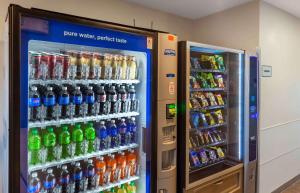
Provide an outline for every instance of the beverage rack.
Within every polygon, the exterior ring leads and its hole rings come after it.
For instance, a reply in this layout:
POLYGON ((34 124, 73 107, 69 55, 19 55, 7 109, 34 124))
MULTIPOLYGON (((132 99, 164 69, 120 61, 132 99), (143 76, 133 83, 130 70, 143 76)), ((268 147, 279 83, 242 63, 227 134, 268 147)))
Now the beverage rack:
MULTIPOLYGON (((189 152, 190 159, 189 170, 190 176, 195 172, 200 172, 220 163, 224 162, 226 158, 228 125, 227 123, 228 119, 227 105, 228 99, 228 90, 227 69, 224 63, 224 69, 220 69, 216 61, 212 61, 216 66, 217 69, 211 69, 211 61, 205 63, 199 58, 204 57, 209 57, 214 58, 216 54, 213 54, 195 51, 190 51, 190 70, 189 74, 190 78, 189 96, 190 100, 187 109, 190 115, 189 144, 190 149, 189 152), (203 76, 212 76, 212 80, 217 84, 215 86, 211 86, 209 82, 206 87, 203 82, 199 81, 205 79, 203 76), (219 120, 218 114, 221 114, 223 120, 219 120), (218 97, 222 98, 223 102, 218 101, 218 97), (207 100, 207 104, 205 106, 203 100, 207 100), (200 123, 196 125, 192 123, 193 121, 200 123), (214 121, 206 120, 210 117, 214 121), (194 99, 198 99, 192 105, 194 99), (221 78, 219 83, 217 77, 221 78), (194 82, 196 78, 198 82, 194 82), (199 106, 197 105, 197 101, 199 102, 199 106), (215 100, 214 104, 211 103, 215 100)), ((221 57, 223 62, 224 56, 222 54, 218 54, 218 57, 221 57)))
MULTIPOLYGON (((43 173, 42 176, 45 176, 45 172, 50 168, 54 169, 60 169, 64 165, 71 165, 71 169, 75 164, 77 162, 82 162, 86 163, 90 158, 94 161, 99 157, 118 153, 140 148, 138 142, 135 143, 131 142, 129 144, 123 145, 102 150, 98 150, 98 149, 95 143, 96 149, 94 152, 86 152, 81 155, 73 155, 70 157, 64 159, 60 158, 50 161, 43 161, 42 163, 32 164, 29 163, 30 156, 28 156, 28 179, 30 176, 33 172, 43 173)), ((33 128, 39 128, 40 131, 45 130, 48 126, 54 127, 57 129, 64 125, 69 125, 74 126, 74 124, 83 123, 105 121, 113 119, 136 117, 140 115, 138 108, 137 107, 136 111, 132 111, 113 113, 109 113, 98 115, 89 116, 85 115, 82 117, 71 117, 63 119, 57 118, 50 120, 44 120, 28 121, 28 127, 29 131, 33 128)), ((119 85, 124 84, 129 85, 140 84, 140 79, 139 81, 137 76, 136 79, 94 79, 72 79, 74 80, 66 79, 61 79, 57 80, 53 79, 47 79, 43 80, 39 79, 29 79, 29 88, 36 85, 40 85, 44 86, 51 85, 56 85, 61 86, 67 84, 75 86, 79 84, 84 85, 96 84, 99 85, 119 85)), ((111 182, 107 181, 104 185, 96 185, 97 183, 95 181, 95 185, 93 189, 86 189, 86 185, 82 185, 85 187, 83 191, 86 192, 91 193, 103 191, 127 183, 138 180, 139 178, 139 166, 137 162, 135 174, 131 175, 132 174, 127 175, 123 178, 118 178, 111 182)), ((88 141, 84 141, 82 146, 87 146, 88 141)), ((86 170, 82 165, 82 171, 86 170)), ((57 175, 58 172, 53 172, 57 175)), ((41 182, 44 180, 40 178, 41 182)), ((71 176, 71 170, 70 173, 71 176)))

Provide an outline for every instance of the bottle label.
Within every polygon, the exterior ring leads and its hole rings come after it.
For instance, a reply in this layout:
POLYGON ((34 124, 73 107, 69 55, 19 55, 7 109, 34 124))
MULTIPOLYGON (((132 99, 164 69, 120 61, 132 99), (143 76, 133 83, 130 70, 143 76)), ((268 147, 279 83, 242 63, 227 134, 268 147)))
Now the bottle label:
POLYGON ((131 100, 135 100, 136 99, 136 95, 132 93, 130 95, 129 93, 129 97, 131 100))
POLYGON ((69 175, 66 176, 61 178, 60 179, 60 183, 63 184, 69 184, 70 178, 69 180, 69 175))
POLYGON ((118 132, 117 133, 117 129, 112 129, 111 132, 112 137, 113 136, 117 136, 118 132))
POLYGON ((41 187, 40 183, 35 184, 37 185, 30 185, 28 188, 28 193, 36 193, 40 191, 40 187, 41 187))
POLYGON ((74 176, 74 180, 81 180, 82 178, 82 172, 77 172, 79 173, 75 173, 74 176))
POLYGON ((106 95, 100 95, 99 98, 99 102, 106 102, 106 95))
POLYGON ((66 97, 59 97, 59 105, 68 105, 70 102, 70 97, 68 96, 64 96, 66 97))
POLYGON ((119 130, 119 132, 124 134, 125 132, 126 134, 126 127, 120 127, 119 130))
POLYGON ((105 130, 101 130, 100 133, 100 137, 101 139, 105 139, 107 136, 107 131, 105 130))
POLYGON ((87 171, 86 172, 87 177, 93 177, 95 174, 95 170, 93 169, 95 168, 91 169, 87 171))
POLYGON ((44 188, 47 189, 53 189, 55 185, 55 179, 54 179, 50 181, 45 181, 44 184, 44 188))
POLYGON ((93 104, 95 100, 95 99, 94 95, 90 96, 86 96, 85 99, 86 103, 91 104, 93 104))
POLYGON ((44 105, 47 106, 54 106, 55 104, 55 97, 54 96, 52 97, 45 97, 44 100, 44 105))
POLYGON ((40 101, 41 103, 40 98, 29 98, 29 99, 28 103, 29 101, 29 106, 32 107, 36 107, 40 106, 40 101))
POLYGON ((116 94, 114 95, 109 95, 109 97, 110 101, 114 101, 113 102, 117 101, 117 95, 116 94))
POLYGON ((73 101, 75 105, 79 105, 82 104, 82 96, 74 96, 73 99, 73 101))
POLYGON ((126 101, 127 97, 127 94, 125 93, 123 94, 121 94, 121 99, 122 101, 126 101))

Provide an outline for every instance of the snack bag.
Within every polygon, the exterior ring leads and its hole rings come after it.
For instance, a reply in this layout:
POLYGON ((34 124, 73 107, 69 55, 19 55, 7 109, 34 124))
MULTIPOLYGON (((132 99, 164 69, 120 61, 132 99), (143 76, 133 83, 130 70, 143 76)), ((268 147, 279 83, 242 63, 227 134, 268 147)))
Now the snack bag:
POLYGON ((200 87, 199 83, 198 83, 196 78, 192 76, 190 76, 190 87, 195 89, 196 88, 200 88, 200 87))
POLYGON ((204 145, 205 144, 205 140, 202 132, 198 132, 198 135, 200 139, 201 143, 201 145, 204 145))
POLYGON ((220 106, 225 105, 224 101, 221 94, 217 94, 214 96, 216 96, 218 103, 220 106))
POLYGON ((206 145, 207 144, 211 143, 209 137, 208 132, 205 132, 204 135, 206 141, 206 145))
POLYGON ((214 97, 213 93, 210 92, 205 94, 206 96, 206 98, 208 98, 210 102, 210 106, 217 106, 218 105, 215 99, 215 95, 214 97))
POLYGON ((225 88, 223 77, 222 75, 215 75, 215 79, 217 80, 217 86, 220 88, 225 88))
POLYGON ((191 162, 194 167, 199 167, 201 164, 199 159, 197 155, 197 152, 193 151, 190 151, 190 158, 191 162))
POLYGON ((209 87, 212 88, 216 88, 218 86, 215 81, 214 78, 213 74, 212 73, 208 73, 207 76, 207 80, 209 84, 209 87))
POLYGON ((212 132, 208 131, 208 136, 210 140, 212 143, 217 142, 217 141, 212 132))
POLYGON ((193 148, 197 147, 197 145, 192 137, 191 136, 189 140, 192 147, 193 148))
POLYGON ((201 149, 199 153, 200 155, 201 163, 203 164, 207 164, 209 160, 208 159, 206 152, 204 149, 201 149))
POLYGON ((201 106, 197 99, 193 98, 192 99, 191 97, 190 102, 192 109, 196 109, 201 108, 201 106))
POLYGON ((206 55, 201 55, 200 58, 200 64, 203 69, 209 69, 211 67, 210 60, 210 56, 206 55))
POLYGON ((212 113, 215 115, 215 116, 217 120, 218 125, 219 124, 223 124, 224 123, 223 114, 222 116, 222 111, 220 110, 218 110, 212 113))
POLYGON ((197 95, 198 99, 200 99, 201 103, 201 106, 204 107, 208 107, 209 105, 209 104, 204 94, 202 93, 198 93, 198 97, 197 95))
POLYGON ((218 66, 218 69, 222 71, 226 71, 225 70, 224 60, 222 55, 215 55, 215 59, 218 66))
POLYGON ((214 119, 212 115, 210 113, 206 113, 205 115, 206 119, 207 120, 209 125, 215 125, 216 124, 214 119))
POLYGON ((199 64, 199 59, 194 57, 191 57, 191 67, 197 69, 201 69, 200 62, 199 64))
POLYGON ((222 141, 222 138, 220 134, 222 132, 215 130, 214 131, 214 135, 215 133, 214 137, 215 136, 217 141, 222 141))
POLYGON ((207 81, 207 74, 206 73, 202 73, 201 71, 201 73, 197 75, 197 79, 200 83, 201 84, 201 88, 209 88, 209 85, 207 81))
POLYGON ((214 56, 210 56, 209 58, 210 64, 210 69, 214 70, 218 70, 218 65, 217 67, 216 61, 214 56))
POLYGON ((190 123, 193 128, 197 128, 199 125, 200 117, 199 113, 191 113, 190 118, 190 122, 192 123, 190 123))
POLYGON ((202 126, 204 127, 208 126, 208 124, 205 114, 201 113, 199 114, 202 126))
POLYGON ((209 159, 214 162, 215 161, 217 160, 217 156, 215 151, 212 149, 210 149, 208 150, 209 154, 209 159))
POLYGON ((218 147, 217 149, 217 153, 219 158, 224 158, 225 156, 224 152, 223 152, 222 148, 218 147))

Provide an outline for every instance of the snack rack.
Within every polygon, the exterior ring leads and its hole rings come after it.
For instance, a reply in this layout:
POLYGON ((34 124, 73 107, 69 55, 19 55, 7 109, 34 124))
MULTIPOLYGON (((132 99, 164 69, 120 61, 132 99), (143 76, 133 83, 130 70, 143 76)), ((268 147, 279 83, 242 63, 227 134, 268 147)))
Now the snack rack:
POLYGON ((178 121, 179 128, 178 163, 182 163, 178 166, 179 186, 180 192, 184 192, 190 189, 196 188, 200 184, 229 169, 240 164, 242 159, 242 150, 243 118, 243 75, 244 51, 220 47, 187 41, 179 42, 179 53, 180 71, 182 72, 179 76, 179 117, 182 117, 178 121))

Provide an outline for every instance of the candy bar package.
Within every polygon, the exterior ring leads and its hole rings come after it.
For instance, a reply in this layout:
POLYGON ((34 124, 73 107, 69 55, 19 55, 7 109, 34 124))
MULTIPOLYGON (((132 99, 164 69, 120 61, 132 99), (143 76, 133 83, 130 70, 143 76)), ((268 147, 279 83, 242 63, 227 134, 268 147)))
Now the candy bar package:
POLYGON ((198 83, 196 78, 192 76, 190 76, 190 87, 195 89, 200 88, 200 87, 199 83, 198 83))
POLYGON ((195 167, 199 167, 201 164, 197 154, 198 153, 194 151, 190 151, 190 160, 193 166, 195 167))
POLYGON ((204 139, 205 137, 206 144, 210 144, 211 142, 209 138, 208 132, 205 132, 204 135, 204 139))
POLYGON ((205 114, 201 113, 200 112, 199 117, 200 115, 201 125, 204 127, 208 126, 208 124, 205 114))
POLYGON ((199 64, 199 59, 194 57, 191 57, 191 67, 197 69, 201 69, 200 62, 199 64))
POLYGON ((207 120, 209 125, 211 125, 211 126, 216 124, 214 119, 212 115, 210 113, 206 113, 205 115, 206 119, 207 120))
POLYGON ((208 133, 209 138, 212 143, 217 142, 217 141, 214 137, 213 139, 213 135, 212 132, 208 131, 207 133, 208 133))
POLYGON ((217 94, 215 95, 217 99, 219 105, 225 105, 223 98, 221 94, 217 94))
POLYGON ((190 116, 190 122, 192 123, 190 123, 193 128, 195 128, 199 127, 199 125, 200 119, 199 121, 200 117, 200 114, 198 113, 191 113, 190 116))
POLYGON ((222 111, 220 110, 218 110, 212 113, 216 118, 218 124, 223 124, 224 123, 224 119, 222 113, 222 111))
POLYGON ((201 149, 199 153, 200 155, 201 163, 203 164, 207 164, 209 160, 208 159, 206 152, 204 149, 201 149))
POLYGON ((191 97, 190 102, 192 109, 196 109, 201 108, 201 106, 199 102, 196 98, 192 98, 191 97))
POLYGON ((222 138, 220 134, 221 134, 221 131, 216 130, 212 131, 214 132, 214 136, 215 136, 217 141, 222 141, 222 138))
POLYGON ((215 59, 218 66, 218 69, 222 71, 225 71, 225 68, 223 56, 219 55, 215 55, 215 59))
POLYGON ((212 73, 208 73, 207 76, 207 78, 206 78, 209 84, 209 87, 212 88, 216 88, 218 86, 215 81, 214 78, 213 74, 212 73))
POLYGON ((223 77, 222 75, 215 75, 215 79, 217 80, 217 86, 220 88, 225 88, 223 77))
POLYGON ((205 140, 202 132, 198 132, 198 136, 200 137, 201 145, 204 145, 205 144, 205 140))
POLYGON ((209 104, 204 94, 199 92, 200 93, 196 93, 198 94, 196 95, 198 99, 198 101, 199 99, 202 107, 208 107, 209 105, 209 104))
POLYGON ((213 93, 209 92, 207 93, 205 93, 206 98, 208 98, 210 102, 210 106, 217 106, 218 105, 215 99, 215 97, 213 93))
POLYGON ((214 162, 215 161, 217 160, 217 156, 215 151, 213 149, 209 149, 207 150, 209 154, 209 159, 214 162))

